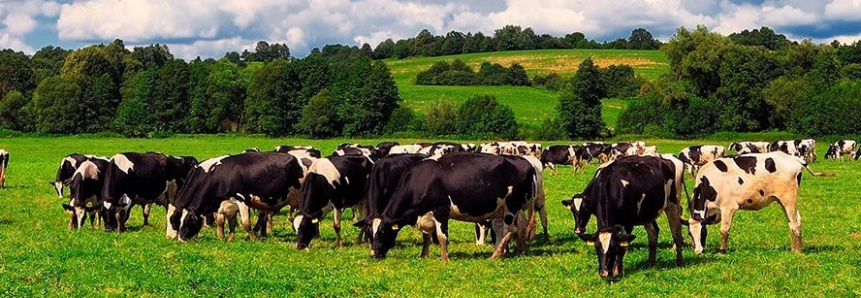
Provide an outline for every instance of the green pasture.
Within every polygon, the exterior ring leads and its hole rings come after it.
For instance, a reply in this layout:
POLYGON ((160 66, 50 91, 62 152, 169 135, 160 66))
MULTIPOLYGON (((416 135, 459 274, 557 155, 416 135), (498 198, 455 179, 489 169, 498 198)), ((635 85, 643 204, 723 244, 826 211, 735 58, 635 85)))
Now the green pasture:
MULTIPOLYGON (((594 50, 572 49, 568 50, 541 50, 480 53, 449 56, 385 60, 392 72, 404 105, 424 114, 430 106, 442 100, 447 100, 458 104, 473 96, 486 94, 495 96, 499 101, 512 107, 520 124, 536 125, 546 118, 556 117, 555 107, 558 101, 558 92, 541 88, 505 86, 425 86, 412 84, 417 72, 428 69, 436 61, 460 59, 477 70, 479 65, 484 61, 501 64, 507 67, 516 62, 524 66, 529 76, 555 72, 571 78, 583 59, 591 57, 597 65, 604 67, 614 64, 627 64, 633 66, 636 73, 649 80, 653 80, 669 71, 669 64, 666 56, 661 51, 627 50, 594 50)), ((607 109, 614 110, 616 115, 621 112, 621 108, 605 103, 605 114, 607 109)))
MULTIPOLYGON (((815 177, 805 174, 800 193, 800 212, 803 218, 804 254, 791 253, 788 226, 780 208, 776 203, 759 212, 739 211, 734 222, 728 255, 718 255, 719 228, 711 226, 705 254, 695 256, 689 246, 684 249, 685 267, 676 268, 666 218, 659 219, 661 231, 657 267, 647 267, 646 235, 642 228, 635 228, 637 237, 625 259, 625 277, 612 285, 598 278, 595 252, 573 234, 573 218, 559 202, 584 189, 596 165, 587 165, 586 174, 572 174, 571 167, 561 167, 556 175, 544 173, 551 242, 532 241, 525 256, 508 255, 501 261, 490 261, 491 247, 474 245, 471 223, 452 222, 449 263, 440 263, 438 246, 432 246, 429 259, 419 259, 421 237, 415 229, 405 228, 386 260, 370 259, 368 244, 357 245, 348 241, 343 249, 335 249, 331 220, 322 221, 320 239, 315 239, 309 252, 295 250, 295 236, 284 216, 277 216, 274 235, 264 240, 248 241, 240 230, 234 243, 219 242, 213 229, 204 229, 199 237, 185 244, 164 239, 164 210, 154 207, 150 226, 143 227, 139 207, 134 209, 128 232, 121 234, 86 227, 77 231, 67 231, 68 216, 48 183, 53 180, 59 161, 67 154, 75 152, 109 155, 126 151, 159 151, 176 155, 193 155, 201 159, 258 147, 267 151, 280 144, 313 145, 328 153, 341 142, 376 143, 383 140, 311 140, 224 136, 195 136, 156 140, 64 137, 0 139, 0 146, 11 153, 6 189, 0 191, 0 297, 193 297, 538 297, 603 297, 607 296, 680 297, 856 297, 861 296, 861 201, 859 163, 821 160, 811 164, 816 171, 833 171, 836 177, 815 177)), ((645 140, 665 152, 677 152, 687 145, 727 142, 645 140)), ((343 233, 346 239, 355 239, 358 230, 346 224, 343 233)), ((827 140, 819 140, 818 155, 824 156, 827 140)))

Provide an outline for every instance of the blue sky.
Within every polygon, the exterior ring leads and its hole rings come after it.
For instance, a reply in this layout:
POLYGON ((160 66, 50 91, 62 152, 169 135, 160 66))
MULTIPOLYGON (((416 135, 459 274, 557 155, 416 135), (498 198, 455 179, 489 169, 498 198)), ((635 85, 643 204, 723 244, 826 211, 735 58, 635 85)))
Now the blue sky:
POLYGON ((810 38, 817 42, 826 43, 836 39, 846 44, 861 39, 861 0, 609 0, 511 0, 501 1, 479 0, 127 0, 92 0, 82 1, 60 0, 0 0, 0 48, 10 48, 30 54, 42 47, 52 45, 72 48, 122 38, 129 47, 152 43, 167 44, 176 56, 188 59, 196 57, 219 57, 231 50, 251 49, 258 40, 286 43, 295 56, 305 56, 312 48, 331 43, 358 45, 366 42, 374 46, 387 38, 399 39, 415 36, 422 28, 440 36, 451 30, 490 33, 507 24, 513 24, 558 36, 577 31, 599 41, 629 36, 631 30, 638 27, 646 28, 661 40, 667 40, 679 26, 692 28, 699 24, 724 34, 768 26, 794 40, 810 38))

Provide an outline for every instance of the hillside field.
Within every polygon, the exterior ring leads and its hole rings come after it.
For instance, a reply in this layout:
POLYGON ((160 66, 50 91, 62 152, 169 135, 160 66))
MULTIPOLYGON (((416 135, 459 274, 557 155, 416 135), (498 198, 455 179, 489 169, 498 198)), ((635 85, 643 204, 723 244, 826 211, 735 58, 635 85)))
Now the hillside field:
MULTIPOLYGON (((568 77, 572 76, 583 59, 591 57, 599 67, 605 67, 615 64, 627 64, 633 66, 636 73, 649 80, 653 80, 663 74, 668 72, 669 66, 667 58, 662 52, 653 50, 594 50, 572 49, 568 50, 540 50, 480 53, 438 57, 398 59, 390 59, 386 61, 392 72, 404 105, 424 114, 430 106, 441 100, 448 100, 458 104, 475 95, 487 94, 495 96, 499 101, 512 107, 519 123, 527 125, 536 125, 544 119, 555 116, 555 109, 558 99, 558 92, 541 88, 504 86, 425 86, 412 84, 417 72, 428 69, 433 63, 442 60, 460 59, 477 71, 480 64, 484 61, 501 64, 507 67, 514 63, 520 63, 526 70, 531 79, 532 75, 556 72, 568 77)), ((620 99, 617 103, 605 102, 605 121, 612 120, 607 124, 613 128, 615 122, 615 115, 608 118, 607 114, 618 115, 624 107, 620 99)))
MULTIPOLYGON (((634 229, 637 236, 624 260, 626 274, 620 282, 609 284, 598 278, 595 250, 574 236, 571 212, 561 206, 560 201, 582 191, 597 166, 587 165, 586 174, 572 174, 571 167, 560 167, 557 175, 544 173, 551 242, 532 241, 525 256, 508 255, 501 261, 490 261, 491 247, 474 245, 472 225, 454 221, 451 226, 450 263, 440 263, 438 246, 431 246, 429 259, 419 259, 421 237, 414 228, 405 228, 386 260, 371 260, 368 244, 353 244, 358 230, 346 223, 343 229, 345 248, 335 249, 331 218, 321 222, 321 238, 313 241, 310 251, 295 250, 295 235, 283 215, 276 216, 274 235, 262 241, 245 240, 245 231, 237 231, 237 241, 230 243, 218 241, 214 229, 204 228, 199 237, 185 244, 164 239, 164 210, 155 206, 150 226, 143 227, 139 207, 133 209, 128 232, 119 235, 85 227, 78 231, 67 231, 68 217, 50 185, 59 163, 64 155, 74 152, 111 155, 117 152, 154 150, 176 155, 194 155, 202 160, 256 146, 267 151, 280 144, 314 145, 326 154, 341 142, 375 143, 383 140, 314 140, 224 136, 191 136, 166 139, 124 139, 72 137, 0 139, 0 147, 12 153, 6 186, 0 193, 0 290, 1 297, 187 297, 194 296, 217 297, 441 297, 593 297, 618 296, 667 297, 858 297, 861 293, 861 193, 858 189, 861 179, 857 173, 861 163, 822 160, 828 140, 819 140, 819 160, 811 166, 818 171, 834 171, 836 177, 813 177, 805 173, 800 192, 799 210, 803 218, 804 254, 791 253, 788 226, 780 207, 774 203, 760 212, 744 211, 736 213, 728 255, 718 255, 719 227, 711 226, 705 254, 695 255, 690 247, 684 249, 685 267, 675 268, 668 225, 663 217, 658 220, 661 229, 657 268, 646 267, 646 235, 642 228, 634 229)), ((713 143, 705 141, 646 140, 647 144, 675 153, 687 145, 713 143)), ((694 182, 687 178, 690 190, 694 182)))

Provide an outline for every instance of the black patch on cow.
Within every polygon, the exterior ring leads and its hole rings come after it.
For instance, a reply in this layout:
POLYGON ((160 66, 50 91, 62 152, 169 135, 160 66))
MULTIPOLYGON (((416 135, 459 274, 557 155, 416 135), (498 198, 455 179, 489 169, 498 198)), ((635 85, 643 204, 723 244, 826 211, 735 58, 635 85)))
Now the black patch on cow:
POLYGON ((763 196, 764 196, 765 193, 764 190, 760 189, 759 192, 760 195, 763 196))
POLYGON ((753 204, 753 200, 751 199, 747 199, 747 203, 749 204, 753 204))
POLYGON ((726 173, 727 171, 728 173, 728 168, 726 164, 722 161, 720 160, 716 160, 718 161, 714 161, 715 166, 722 172, 726 173))
POLYGON ((799 146, 802 141, 803 140, 794 140, 793 142, 796 148, 799 146))
POLYGON ((301 160, 302 164, 306 167, 310 167, 312 163, 312 161, 310 159, 306 158, 302 158, 301 160))
POLYGON ((754 175, 756 171, 756 167, 757 159, 756 157, 748 156, 741 156, 733 158, 733 159, 737 166, 749 174, 754 175))
POLYGON ((513 215, 512 215, 508 214, 510 215, 505 215, 504 220, 504 221, 506 225, 510 225, 512 224, 514 219, 513 215))
POLYGON ((738 183, 741 185, 743 185, 744 182, 742 178, 740 176, 738 179, 738 183))
POLYGON ((701 183, 698 187, 700 188, 700 196, 706 200, 713 202, 716 200, 717 193, 715 187, 711 186, 710 182, 708 178, 704 176, 704 177, 701 178, 701 183))
POLYGON ((774 158, 767 158, 765 161, 765 167, 768 172, 772 173, 776 172, 776 165, 773 159, 774 158))
POLYGON ((800 186, 802 179, 802 174, 803 173, 799 172, 796 177, 797 182, 798 186, 800 186))

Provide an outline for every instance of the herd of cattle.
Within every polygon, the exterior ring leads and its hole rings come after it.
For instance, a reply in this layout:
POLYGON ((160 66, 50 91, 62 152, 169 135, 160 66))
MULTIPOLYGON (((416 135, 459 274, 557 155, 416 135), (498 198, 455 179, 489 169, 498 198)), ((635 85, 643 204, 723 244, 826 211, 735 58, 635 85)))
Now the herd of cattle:
MULTIPOLYGON (((143 225, 148 225, 152 203, 166 208, 166 238, 187 241, 197 236, 205 225, 216 227, 217 236, 232 241, 239 224, 250 238, 264 237, 272 231, 274 216, 284 208, 296 234, 296 247, 305 250, 319 233, 319 224, 331 211, 337 246, 342 247, 341 226, 343 212, 351 207, 359 217, 353 225, 361 230, 357 242, 370 241, 372 257, 385 258, 403 227, 413 226, 423 233, 422 257, 427 257, 431 242, 439 244, 443 261, 447 260, 449 219, 476 223, 476 244, 483 245, 489 232, 495 246, 491 259, 503 257, 513 237, 517 253, 525 252, 527 241, 536 236, 536 222, 540 219, 545 239, 549 239, 543 180, 544 167, 555 173, 556 165, 567 164, 582 172, 584 162, 601 162, 584 191, 561 203, 574 214, 576 235, 596 248, 601 278, 614 279, 622 275, 622 261, 634 226, 643 226, 648 234, 649 263, 654 265, 658 235, 657 216, 666 213, 677 254, 676 264, 682 265, 682 226, 687 226, 696 253, 702 253, 708 224, 720 224, 721 239, 720 252, 725 253, 733 214, 738 210, 758 210, 776 200, 782 207, 789 222, 793 251, 801 252, 801 218, 795 205, 803 168, 816 175, 806 164, 815 160, 815 140, 799 140, 768 143, 742 142, 729 144, 738 155, 726 157, 726 147, 709 145, 687 147, 676 155, 659 153, 656 147, 641 142, 606 144, 594 141, 578 145, 543 146, 524 142, 498 142, 476 145, 444 142, 403 145, 390 141, 373 146, 343 144, 326 158, 316 148, 283 145, 268 153, 254 148, 238 154, 215 157, 201 161, 191 156, 174 156, 154 152, 117 154, 109 158, 75 153, 63 158, 52 185, 61 199, 67 185, 70 200, 62 206, 69 214, 69 229, 81 228, 88 219, 93 228, 97 222, 107 231, 124 231, 133 205, 143 207, 143 225), (686 169, 695 180, 695 186, 687 201, 691 217, 682 220, 682 189, 687 194, 684 178, 686 169), (598 231, 586 234, 587 223, 594 215, 598 231), (258 220, 252 225, 252 209, 257 211, 258 220)), ((858 157, 853 140, 841 140, 831 145, 825 158, 858 157)), ((0 187, 4 179, 9 154, 0 149, 0 187)))

